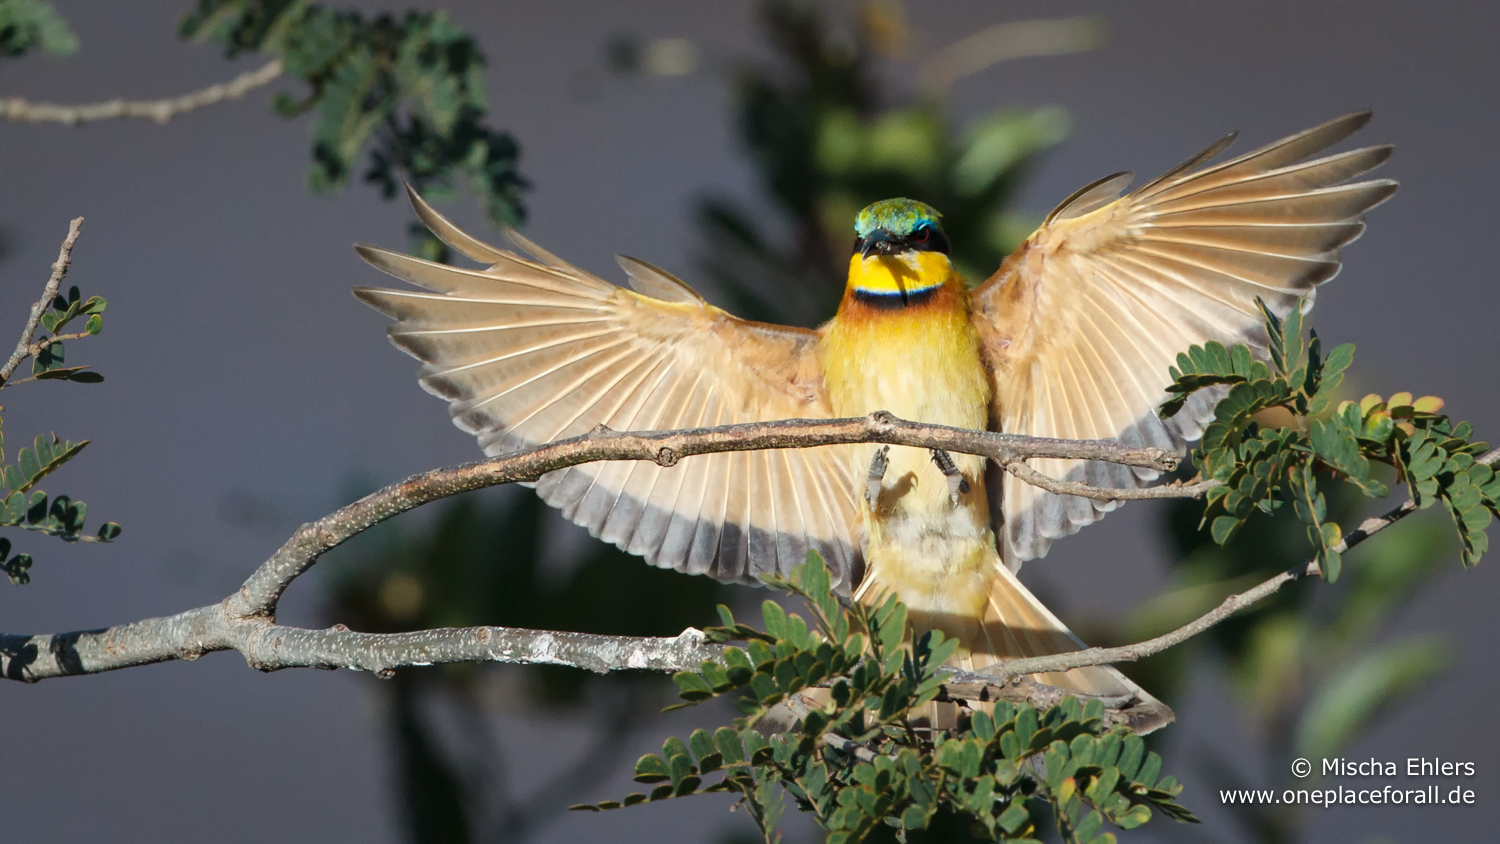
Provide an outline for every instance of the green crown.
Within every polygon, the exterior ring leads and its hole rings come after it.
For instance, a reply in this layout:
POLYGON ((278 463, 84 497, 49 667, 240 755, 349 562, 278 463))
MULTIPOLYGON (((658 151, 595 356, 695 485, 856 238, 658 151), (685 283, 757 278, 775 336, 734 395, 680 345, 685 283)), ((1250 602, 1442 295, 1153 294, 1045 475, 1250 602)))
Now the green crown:
POLYGON ((868 206, 859 213, 855 225, 856 236, 866 238, 875 230, 882 229, 900 237, 908 236, 920 226, 925 224, 941 231, 939 220, 942 215, 934 208, 924 203, 904 198, 895 198, 879 201, 868 206))

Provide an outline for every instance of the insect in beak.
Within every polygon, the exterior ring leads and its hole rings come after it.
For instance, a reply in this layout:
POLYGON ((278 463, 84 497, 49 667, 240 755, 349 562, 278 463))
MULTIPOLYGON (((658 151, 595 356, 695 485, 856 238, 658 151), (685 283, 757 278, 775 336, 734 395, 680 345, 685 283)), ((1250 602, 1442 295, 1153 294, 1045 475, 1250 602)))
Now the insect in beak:
POLYGON ((897 245, 896 240, 890 232, 883 229, 877 229, 862 241, 860 247, 861 257, 868 258, 872 253, 887 254, 892 252, 897 245))

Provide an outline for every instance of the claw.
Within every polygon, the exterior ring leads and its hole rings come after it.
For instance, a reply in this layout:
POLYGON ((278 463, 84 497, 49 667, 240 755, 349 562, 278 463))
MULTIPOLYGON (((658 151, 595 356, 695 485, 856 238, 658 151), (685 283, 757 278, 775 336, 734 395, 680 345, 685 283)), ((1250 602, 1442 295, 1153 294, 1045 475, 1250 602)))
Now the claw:
POLYGON ((865 498, 872 512, 876 509, 883 482, 884 476, 888 467, 888 458, 889 446, 885 445, 876 451, 871 461, 866 480, 865 498))
POLYGON ((969 492, 970 486, 966 477, 962 474, 949 454, 943 449, 930 449, 931 458, 947 481, 951 505, 955 508, 959 506, 960 496, 969 492))

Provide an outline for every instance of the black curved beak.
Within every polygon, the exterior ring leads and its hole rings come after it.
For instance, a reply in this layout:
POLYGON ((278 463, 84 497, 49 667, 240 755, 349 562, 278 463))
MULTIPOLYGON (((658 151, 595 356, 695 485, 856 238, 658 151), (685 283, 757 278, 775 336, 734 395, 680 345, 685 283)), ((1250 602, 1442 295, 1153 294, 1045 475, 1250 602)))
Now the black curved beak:
POLYGON ((868 258, 872 253, 887 254, 894 252, 898 244, 898 238, 890 232, 884 229, 877 229, 859 243, 859 250, 863 258, 868 258))

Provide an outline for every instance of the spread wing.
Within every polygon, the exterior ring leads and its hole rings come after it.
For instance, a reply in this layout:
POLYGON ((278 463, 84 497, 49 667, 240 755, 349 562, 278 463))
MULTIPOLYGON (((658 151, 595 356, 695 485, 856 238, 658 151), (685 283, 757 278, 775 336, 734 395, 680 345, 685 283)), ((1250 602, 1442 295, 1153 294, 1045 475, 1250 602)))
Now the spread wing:
MULTIPOLYGON (((493 456, 585 433, 601 423, 617 430, 663 430, 802 417, 831 416, 816 365, 814 332, 740 320, 706 303, 683 282, 643 262, 620 258, 636 292, 617 287, 563 262, 510 231, 511 241, 531 257, 483 244, 457 229, 412 193, 412 201, 422 221, 451 247, 488 267, 471 271, 369 247, 356 248, 376 268, 425 289, 421 291, 356 288, 356 296, 397 321, 388 331, 393 344, 422 361, 420 384, 448 402, 455 425, 476 435, 486 454, 493 456)), ((846 583, 856 566, 855 501, 839 446, 690 456, 668 469, 649 462, 596 462, 546 474, 536 485, 540 496, 593 534, 655 564, 735 582, 753 582, 767 573, 787 574, 812 548, 822 552, 835 576, 846 583)))
MULTIPOLYGON (((1266 340, 1254 299, 1259 296, 1280 315, 1340 270, 1339 249, 1364 232, 1363 213, 1388 198, 1397 188, 1389 179, 1347 183, 1388 159, 1390 146, 1371 147, 1304 161, 1365 125, 1369 112, 1348 115, 1216 166, 1203 167, 1232 141, 1231 135, 1163 176, 1119 199, 1128 173, 1098 181, 1066 200, 975 294, 975 317, 994 376, 993 424, 1006 432, 1073 439, 1106 438, 1182 451, 1210 419, 1215 395, 1199 392, 1176 417, 1162 421, 1156 413, 1177 354, 1209 340, 1245 343, 1264 356, 1266 340)), ((1010 564, 1044 555, 1051 542, 1099 519, 1117 504, 1047 493, 1006 475, 1002 484, 1004 533, 1010 564)), ((1140 486, 1156 478, 1153 471, 1088 461, 1034 460, 1032 466, 1050 475, 1106 487, 1140 486)))

